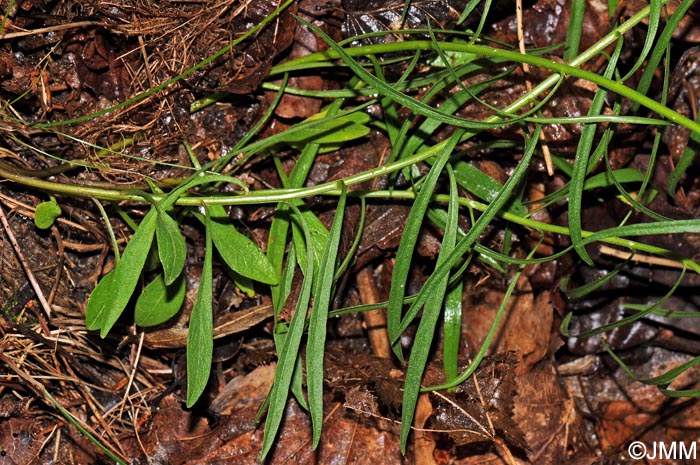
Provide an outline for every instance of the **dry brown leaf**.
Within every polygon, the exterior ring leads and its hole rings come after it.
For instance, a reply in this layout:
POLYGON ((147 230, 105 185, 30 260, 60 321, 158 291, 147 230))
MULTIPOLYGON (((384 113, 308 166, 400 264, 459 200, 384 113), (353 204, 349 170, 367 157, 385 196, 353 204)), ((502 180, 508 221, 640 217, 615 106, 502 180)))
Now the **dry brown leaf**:
POLYGON ((524 434, 529 449, 528 456, 532 463, 545 463, 550 464, 567 463, 574 457, 590 457, 593 461, 594 449, 584 441, 583 420, 576 408, 574 401, 561 383, 551 360, 546 359, 539 363, 529 372, 516 378, 518 394, 515 398, 514 419, 524 434))
MULTIPOLYGON (((244 331, 272 316, 272 305, 265 304, 225 314, 216 319, 214 323, 214 340, 244 331)), ((162 329, 158 329, 147 332, 145 336, 145 346, 153 348, 178 348, 185 347, 187 343, 187 328, 182 324, 176 324, 162 329)))
MULTIPOLYGON (((523 276, 518 282, 516 292, 507 304, 504 317, 498 329, 491 349, 492 353, 514 351, 518 358, 518 366, 515 372, 519 375, 525 373, 549 352, 551 333, 553 321, 553 310, 550 300, 550 294, 547 290, 535 297, 527 277, 523 276)), ((503 289, 494 287, 487 283, 484 287, 468 289, 464 294, 468 296, 464 309, 465 319, 469 324, 466 336, 470 348, 479 348, 488 333, 505 293, 503 289)))
POLYGON ((431 426, 446 433, 456 447, 477 443, 493 443, 501 447, 513 446, 525 450, 527 446, 523 434, 513 419, 513 400, 515 393, 515 376, 516 356, 512 352, 486 357, 472 377, 457 387, 454 392, 433 392, 433 402, 436 414, 431 422, 431 426))

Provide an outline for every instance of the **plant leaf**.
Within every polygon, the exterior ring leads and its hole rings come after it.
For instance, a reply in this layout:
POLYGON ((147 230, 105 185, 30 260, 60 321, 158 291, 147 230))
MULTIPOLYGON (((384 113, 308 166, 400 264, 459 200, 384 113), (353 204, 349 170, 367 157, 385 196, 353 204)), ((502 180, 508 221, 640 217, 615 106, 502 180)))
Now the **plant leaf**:
MULTIPOLYGON (((455 176, 458 184, 471 193, 481 199, 487 202, 492 202, 499 194, 503 186, 496 180, 475 167, 465 162, 460 161, 455 164, 455 176)), ((508 206, 508 211, 517 215, 522 216, 527 215, 527 211, 518 199, 513 199, 512 204, 508 206)))
MULTIPOLYGON (((452 288, 448 290, 444 300, 443 349, 443 364, 447 382, 456 378, 458 371, 458 359, 460 347, 460 339, 462 328, 462 302, 463 280, 461 278, 452 288)), ((453 173, 448 164, 448 173, 450 177, 450 200, 448 208, 447 221, 445 228, 445 233, 442 247, 448 247, 450 252, 453 248, 459 235, 459 198, 459 194, 456 183, 456 173, 453 173)))
MULTIPOLYGON (((571 240, 578 255, 588 266, 593 266, 592 258, 580 243, 582 239, 582 221, 583 193, 586 176, 590 173, 590 168, 595 160, 590 159, 592 146, 595 138, 597 124, 585 124, 577 148, 570 184, 569 209, 567 214, 570 230, 571 240)), ((588 114, 592 116, 600 114, 603 108, 607 91, 599 89, 596 93, 590 106, 588 114)), ((614 73, 623 41, 620 41, 608 64, 604 75, 609 78, 614 73)))
POLYGON ((210 375, 213 352, 213 333, 212 292, 213 285, 212 274, 212 257, 213 253, 211 221, 207 213, 205 217, 205 253, 198 293, 190 317, 186 352, 187 356, 187 408, 191 407, 199 398, 205 389, 210 375))
MULTIPOLYGON (((307 252, 305 276, 297 304, 279 355, 273 386, 268 397, 269 404, 264 433, 261 455, 261 459, 264 459, 271 449, 280 426, 286 405, 293 374, 297 365, 297 359, 299 355, 299 349, 303 335, 312 288, 314 260, 309 246, 307 252)), ((308 239, 308 228, 300 214, 301 227, 308 239)), ((291 207, 297 211, 296 207, 291 207)))
POLYGON ((211 216, 210 227, 213 242, 222 259, 231 269, 242 276, 264 283, 275 285, 280 281, 269 260, 257 245, 250 239, 236 230, 230 221, 223 207, 219 206, 208 206, 207 210, 211 216))
POLYGON ((144 218, 127 245, 118 264, 116 265, 114 270, 103 278, 92 293, 88 301, 86 311, 86 327, 90 330, 100 330, 101 337, 105 337, 116 322, 128 303, 134 291, 152 244, 156 226, 156 211, 152 208, 144 218))
POLYGON ((526 137, 526 147, 522 158, 508 180, 504 185, 498 197, 492 201, 464 237, 460 238, 450 256, 444 263, 436 267, 433 273, 424 284, 404 316, 396 332, 395 339, 389 339, 392 344, 396 343, 399 335, 407 328, 427 299, 435 290, 440 282, 461 259, 463 255, 472 250, 479 236, 498 213, 512 197, 512 194, 526 174, 537 143, 541 127, 536 125, 533 135, 526 137))
MULTIPOLYGON (((292 226, 293 239, 296 247, 297 259, 303 271, 307 268, 306 263, 307 256, 311 256, 314 261, 315 268, 317 271, 328 240, 329 232, 317 216, 310 210, 304 208, 303 210, 299 209, 292 216, 293 220, 291 224, 292 226), (308 237, 301 229, 300 223, 300 217, 309 231, 308 237), (311 255, 306 253, 307 246, 311 248, 311 255)), ((302 207, 306 207, 302 202, 295 202, 291 205, 302 207)))
POLYGON ((406 282, 408 277, 412 257, 425 214, 432 197, 435 186, 454 148, 463 134, 463 130, 458 130, 450 139, 443 152, 435 162, 427 175, 410 211, 397 253, 391 282, 391 286, 387 311, 387 329, 394 352, 400 360, 404 359, 399 346, 395 344, 401 333, 400 327, 406 282))
MULTIPOLYGON (((449 274, 445 274, 436 286, 434 291, 427 298, 419 325, 415 336, 405 380, 402 407, 402 417, 400 439, 403 452, 409 434, 421 386, 421 382, 429 354, 435 334, 435 330, 443 306, 449 278, 449 274)), ((458 230, 458 210, 456 181, 453 171, 447 166, 450 179, 450 201, 448 211, 448 219, 441 249, 436 262, 436 267, 442 265, 448 258, 454 249, 458 230)))
POLYGON ((307 130, 293 131, 283 138, 285 142, 294 143, 338 144, 363 137, 369 134, 370 129, 367 125, 371 117, 365 112, 358 111, 338 117, 328 118, 328 109, 312 116, 299 125, 314 121, 319 121, 322 123, 307 130))
POLYGON ((180 231, 178 224, 169 214, 157 206, 158 212, 156 226, 156 234, 159 258, 163 266, 164 274, 164 283, 168 285, 172 284, 180 274, 184 266, 187 252, 185 240, 180 231))
POLYGON ((309 406, 312 420, 314 449, 318 446, 323 420, 323 374, 326 334, 328 314, 332 299, 332 291, 343 222, 346 198, 346 189, 343 184, 337 206, 336 213, 321 262, 319 276, 314 291, 314 301, 310 316, 308 339, 306 351, 306 365, 309 406))
POLYGON ((53 197, 51 200, 42 202, 36 206, 34 220, 35 226, 40 229, 46 229, 50 228, 61 214, 61 208, 53 197))
POLYGON ((186 285, 186 281, 183 276, 170 285, 166 285, 163 274, 159 274, 155 279, 144 288, 136 303, 134 318, 137 325, 144 327, 158 325, 168 320, 176 314, 180 309, 185 297, 186 285))

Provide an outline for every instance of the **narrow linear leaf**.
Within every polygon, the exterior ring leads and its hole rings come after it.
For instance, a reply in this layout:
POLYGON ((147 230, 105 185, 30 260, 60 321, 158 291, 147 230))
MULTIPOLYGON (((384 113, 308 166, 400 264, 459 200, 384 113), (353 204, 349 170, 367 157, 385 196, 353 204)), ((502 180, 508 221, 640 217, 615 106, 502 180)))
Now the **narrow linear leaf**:
POLYGON ((462 304, 463 284, 461 280, 459 283, 449 290, 445 298, 444 323, 443 363, 446 379, 448 383, 456 379, 458 373, 459 361, 460 340, 462 328, 462 304))
POLYGON ((190 318, 186 352, 187 362, 187 399, 186 404, 188 408, 193 406, 205 390, 210 374, 213 355, 213 322, 212 291, 213 287, 212 270, 213 250, 211 225, 213 224, 207 212, 205 216, 205 252, 199 288, 190 318))
MULTIPOLYGON (((314 262, 310 246, 307 251, 305 276, 295 310, 290 323, 288 332, 284 340, 283 347, 278 356, 278 363, 272 388, 268 397, 269 401, 268 411, 266 420, 261 453, 261 461, 267 456, 276 438, 286 405, 290 387, 295 369, 305 325, 307 312, 311 294, 314 269, 314 262)), ((308 229, 302 217, 301 224, 302 230, 308 234, 308 229)))
MULTIPOLYGON (((468 368, 455 379, 442 385, 425 388, 427 390, 437 390, 450 389, 462 383, 475 372, 488 351, 490 347, 502 320, 505 314, 505 310, 516 287, 525 266, 521 266, 511 279, 493 321, 485 338, 477 353, 472 360, 468 368)), ((532 256, 536 249, 533 249, 528 258, 532 256)))
POLYGON ((304 364, 301 357, 297 357, 295 366, 290 386, 290 391, 302 409, 309 410, 309 406, 305 397, 304 386, 304 364))
MULTIPOLYGON (((437 324, 443 305, 448 283, 449 276, 447 273, 435 287, 435 291, 427 298, 423 312, 414 340, 404 385, 400 439, 401 446, 404 453, 417 402, 421 387, 421 382, 435 334, 437 324)), ((448 219, 441 249, 436 264, 436 268, 444 263, 455 247, 458 228, 458 209, 456 179, 448 164, 448 172, 450 179, 450 200, 448 210, 448 219)))
POLYGON ((449 140, 442 153, 435 162, 426 176, 406 221, 406 225, 402 235, 393 270, 389 298, 389 304, 387 308, 387 330, 394 352, 400 360, 404 360, 400 347, 395 343, 402 332, 400 328, 405 289, 412 258, 426 211, 431 200, 435 186, 452 152, 464 132, 458 129, 449 140))
POLYGON ((280 276, 279 280, 279 284, 271 286, 271 294, 275 315, 278 315, 286 298, 284 290, 284 277, 282 272, 285 261, 284 259, 287 246, 287 239, 289 228, 289 210, 286 204, 279 203, 275 213, 269 230, 267 248, 267 256, 269 261, 276 276, 280 276))
POLYGON ((358 110, 342 116, 330 118, 327 110, 319 113, 308 118, 304 123, 300 123, 299 128, 303 128, 303 125, 313 121, 318 121, 318 124, 309 129, 301 129, 297 131, 289 131, 282 141, 290 143, 311 142, 318 144, 336 144, 352 140, 366 136, 370 130, 368 125, 370 118, 369 114, 358 110))
POLYGON ((586 0, 573 0, 571 3, 569 22, 565 43, 565 49, 563 59, 568 62, 574 58, 579 54, 579 47, 583 30, 583 23, 586 4, 586 0))
MULTIPOLYGON (((671 17, 667 19, 664 28, 656 42, 653 49, 650 54, 644 70, 640 78, 637 87, 637 92, 646 95, 654 79, 654 75, 658 72, 662 61, 673 35, 677 32, 679 24, 686 14, 688 10, 697 0, 683 0, 677 7, 671 17)), ((629 113, 636 113, 641 103, 634 98, 629 113)))
MULTIPOLYGON (((291 214, 288 204, 280 203, 270 228, 268 242, 267 255, 277 275, 281 275, 287 243, 287 236, 289 231, 291 214)), ((278 158, 274 158, 278 172, 284 188, 293 188, 302 187, 310 171, 314 161, 319 151, 319 144, 306 143, 289 176, 287 176, 281 163, 278 158)), ((271 286, 271 293, 276 315, 280 310, 285 297, 281 297, 281 286, 271 286)), ((327 115, 335 115, 344 99, 337 99, 326 109, 327 115)), ((294 205, 301 206, 300 202, 294 205)))
POLYGON ((212 239, 220 256, 229 267, 237 273, 248 278, 267 284, 277 284, 279 279, 269 260, 257 245, 250 239, 236 230, 230 221, 223 207, 219 206, 208 206, 207 210, 211 216, 210 226, 212 239))
POLYGON ((345 63, 361 79, 374 88, 382 95, 390 98, 396 102, 410 108, 413 112, 463 129, 478 130, 489 129, 497 126, 502 123, 493 123, 478 121, 472 121, 446 114, 439 110, 421 101, 415 99, 397 90, 387 83, 365 70, 363 66, 350 56, 338 43, 334 41, 326 34, 317 27, 303 19, 299 18, 298 20, 307 26, 323 39, 329 46, 345 63))
POLYGON ((362 124, 358 124, 345 119, 339 119, 337 124, 328 125, 319 131, 314 131, 308 134, 302 134, 298 141, 292 141, 298 143, 313 143, 323 145, 329 145, 338 146, 343 143, 364 137, 369 134, 370 130, 369 126, 362 124))
MULTIPOLYGON (((444 300, 443 331, 443 364, 446 377, 448 382, 456 378, 458 371, 458 360, 462 327, 462 302, 463 278, 447 292, 444 300)), ((453 251, 459 232, 459 192, 457 188, 456 175, 448 166, 450 177, 450 200, 448 205, 447 220, 445 228, 445 238, 443 242, 443 247, 448 247, 448 252, 453 251)))
MULTIPOLYGON (((659 221, 652 223, 643 223, 620 226, 606 229, 592 233, 582 240, 582 245, 584 245, 614 237, 622 238, 629 236, 661 235, 666 234, 700 234, 700 221, 696 220, 670 220, 666 221, 659 221)), ((635 244, 630 244, 630 248, 635 248, 635 244)))
MULTIPOLYGON (((330 121, 336 119, 355 113, 371 104, 371 102, 365 102, 351 109, 340 111, 330 114, 324 120, 313 120, 300 123, 280 133, 268 137, 262 138, 245 146, 237 146, 238 148, 229 151, 222 161, 230 160, 234 155, 243 152, 247 153, 242 160, 245 160, 254 154, 263 151, 281 143, 286 143, 298 139, 297 134, 302 133, 307 136, 315 132, 316 128, 328 127, 330 121)), ((338 99, 339 103, 344 99, 338 99)), ((335 102, 328 106, 333 106, 335 102)), ((241 163, 240 159, 237 163, 241 163)))
POLYGON ((185 240, 180 230, 177 222, 166 212, 158 207, 158 212, 156 226, 156 234, 159 256, 164 272, 164 283, 168 285, 172 284, 181 273, 184 266, 187 252, 185 240))
POLYGON ((642 383, 655 386, 665 395, 676 398, 679 397, 700 397, 700 389, 682 390, 671 390, 667 388, 674 380, 686 371, 700 363, 700 357, 695 357, 680 365, 669 370, 661 375, 651 378, 639 378, 632 370, 612 349, 606 341, 602 338, 601 342, 604 348, 608 353, 631 378, 642 383))
POLYGON ((600 278, 576 288, 568 289, 569 282, 570 280, 568 276, 562 277, 559 286, 562 292, 572 299, 578 299, 596 290, 615 277, 628 263, 624 262, 611 271, 607 273, 600 278))
POLYGON ((662 5, 662 1, 658 0, 650 0, 650 13, 648 19, 648 23, 647 32, 644 45, 635 64, 633 66, 627 73, 625 77, 621 78, 622 82, 626 81, 637 72, 638 69, 645 63, 647 63, 647 58, 650 51, 655 42, 654 40, 659 27, 662 5))
POLYGON ((303 271, 307 268, 305 261, 307 256, 307 245, 312 250, 310 255, 315 262, 314 270, 318 270, 320 262, 328 241, 329 232, 317 216, 310 210, 306 209, 305 204, 301 201, 291 203, 296 207, 304 207, 303 211, 299 208, 292 216, 292 236, 296 247, 297 259, 303 271), (304 233, 300 225, 302 221, 305 223, 309 233, 304 233))
POLYGON ((86 327, 90 330, 100 330, 101 337, 105 337, 116 322, 128 303, 134 291, 152 244, 156 226, 156 209, 152 209, 144 218, 127 245, 118 264, 112 272, 104 277, 92 293, 88 301, 86 311, 86 327))
POLYGON ((336 213, 330 232, 329 238, 321 262, 319 277, 314 292, 314 301, 310 316, 308 339, 306 351, 306 364, 309 405, 312 420, 313 434, 313 447, 317 448, 320 438, 321 428, 323 421, 323 374, 327 323, 329 309, 331 304, 336 264, 342 229, 346 199, 346 189, 343 184, 337 206, 336 213))
POLYGON ((135 323, 140 326, 145 327, 158 325, 168 320, 178 313, 181 307, 185 297, 186 285, 186 281, 182 275, 170 285, 166 285, 163 274, 159 274, 155 279, 144 288, 136 303, 134 317, 135 323))
POLYGON ((686 271, 685 267, 680 273, 679 277, 669 291, 660 299, 654 304, 637 313, 630 315, 608 324, 604 325, 598 327, 580 334, 572 334, 569 327, 573 314, 570 312, 566 314, 560 326, 560 332, 566 337, 589 338, 623 326, 628 325, 652 313, 661 308, 673 295, 679 286, 685 274, 686 271))
MULTIPOLYGON (((577 148, 570 185, 570 196, 568 216, 571 240, 578 255, 588 266, 593 266, 593 262, 589 254, 581 244, 582 236, 582 217, 584 185, 586 176, 589 172, 589 168, 592 164, 589 160, 597 126, 596 124, 586 124, 583 130, 577 148)), ((590 106, 588 114, 592 116, 601 113, 604 104, 607 91, 599 89, 596 93, 590 106)), ((610 77, 615 70, 623 42, 620 40, 615 51, 612 55, 605 73, 605 77, 610 77)))
POLYGON ((92 435, 81 423, 78 419, 65 408, 45 389, 42 389, 43 393, 63 416, 65 418, 83 435, 93 444, 99 448, 109 457, 120 465, 128 465, 127 461, 117 455, 102 443, 100 439, 92 435))
POLYGON ((392 344, 396 343, 399 335, 408 327, 430 295, 435 292, 440 282, 461 259, 468 252, 474 248, 474 244, 482 232, 512 197, 513 193, 527 172, 528 168, 536 147, 541 128, 538 124, 531 136, 527 137, 525 149, 523 156, 516 168, 497 196, 484 211, 465 236, 460 239, 448 259, 436 268, 417 295, 399 325, 394 339, 389 339, 392 344))
MULTIPOLYGON (((465 162, 459 161, 455 166, 455 176, 460 186, 479 198, 487 202, 492 202, 499 194, 502 188, 500 183, 477 168, 465 162)), ((512 205, 508 206, 508 211, 517 215, 522 216, 526 215, 527 211, 519 200, 514 199, 512 205)))
MULTIPOLYGON (((273 307, 275 319, 275 323, 277 323, 277 318, 281 312, 284 304, 291 292, 293 286, 295 273, 298 263, 296 257, 295 245, 292 241, 289 248, 289 253, 286 261, 284 265, 285 267, 280 279, 280 284, 276 287, 279 292, 279 299, 276 304, 273 302, 273 307)), ((276 346, 279 353, 281 350, 281 346, 276 346)))
MULTIPOLYGON (((691 131, 688 143, 685 148, 681 157, 671 173, 668 180, 666 189, 668 194, 675 200, 677 186, 681 179, 698 155, 700 155, 700 133, 692 132, 691 131)), ((698 115, 696 121, 700 123, 700 115, 698 115)))
MULTIPOLYGON (((606 173, 610 173, 609 177, 619 194, 618 198, 632 207, 650 218, 661 221, 668 220, 668 218, 649 209, 645 204, 650 204, 656 195, 655 189, 649 191, 648 195, 644 197, 642 185, 636 195, 629 193, 616 178, 615 174, 610 165, 609 154, 605 153, 606 173), (640 203, 641 201, 645 203, 640 203)), ((610 130, 609 127, 606 132, 610 130)), ((641 181, 644 182, 645 178, 641 181)))
MULTIPOLYGON (((629 168, 624 168, 615 170, 610 169, 587 178, 583 186, 584 191, 615 186, 620 186, 625 183, 639 183, 643 182, 645 178, 645 174, 635 169, 629 168)), ((538 199, 536 203, 541 204, 548 204, 565 199, 569 192, 570 184, 568 183, 559 189, 547 195, 541 199, 538 199)))

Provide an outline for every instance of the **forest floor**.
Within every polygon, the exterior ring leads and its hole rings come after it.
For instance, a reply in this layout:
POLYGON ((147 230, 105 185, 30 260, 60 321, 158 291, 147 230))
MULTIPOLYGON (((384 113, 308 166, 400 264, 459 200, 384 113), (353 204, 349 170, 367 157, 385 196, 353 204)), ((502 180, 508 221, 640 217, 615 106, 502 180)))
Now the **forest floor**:
MULTIPOLYGON (((484 3, 449 0, 379 1, 297 0, 277 14, 278 1, 1 1, 0 62, 0 465, 124 463, 143 464, 255 464, 267 446, 269 464, 557 464, 698 463, 681 451, 694 451, 700 434, 700 368, 700 295, 700 171, 697 126, 700 96, 700 9, 697 2, 670 1, 667 8, 654 4, 650 14, 576 68, 589 73, 569 76, 537 95, 537 86, 637 15, 648 3, 550 0, 524 1, 519 28, 515 1, 497 0, 486 15, 484 3), (150 206, 187 183, 176 204, 154 214, 171 219, 186 251, 171 283, 177 296, 147 301, 136 297, 168 267, 164 222, 154 226, 160 257, 146 243, 140 264, 124 246, 139 243, 150 206), (482 228, 447 270, 454 277, 441 294, 435 313, 426 302, 392 340, 385 309, 397 300, 400 318, 443 259, 452 229, 459 247, 475 227, 482 228), (323 272, 331 277, 326 339, 318 359, 293 316, 324 301, 323 272), (338 262, 314 274, 313 298, 303 307, 306 279, 314 234, 337 239, 338 262), (313 374, 308 360, 321 360, 323 393, 308 400, 323 398, 321 437, 314 449, 316 427, 302 399, 313 374), (360 75, 344 61, 320 57, 331 45, 313 27, 335 42, 370 33, 349 43, 356 65, 382 79, 384 86, 360 75), (405 386, 407 367, 397 352, 419 368, 416 385, 439 386, 469 369, 470 375, 455 388, 416 393, 405 386), (218 198, 237 235, 219 242, 209 222, 218 198), (276 437, 264 437, 264 403, 274 382, 285 396, 270 400, 269 418, 282 418, 276 437), (417 394, 404 454, 400 427, 406 391, 417 394), (296 333, 302 339, 297 354, 286 360, 277 348, 296 333), (615 231, 623 225, 636 232, 585 243, 590 231, 615 231), (119 285, 88 301, 98 282, 119 274, 119 285), (438 173, 425 215, 417 215, 420 194, 438 173), (532 102, 518 107, 528 118, 513 118, 503 110, 532 94, 532 102), (203 165, 213 180, 195 186, 189 177, 203 165), (338 216, 343 182, 349 189, 341 226, 332 226, 338 216), (528 52, 533 64, 515 62, 504 50, 528 52), (196 320, 215 340, 187 335, 196 320), (486 225, 478 220, 500 198, 506 199, 486 225), (437 173, 440 150, 452 146, 445 170, 437 173), (283 230, 276 221, 293 211, 294 226, 283 230), (653 458, 658 443, 676 450, 653 458), (436 52, 435 44, 459 44, 449 52, 436 52), (499 192, 515 176, 519 182, 511 192, 499 192), (268 22, 242 41, 237 39, 268 18, 268 22), (202 302, 210 302, 211 317, 201 316, 202 302), (639 93, 605 87, 613 81, 639 93), (323 123, 304 130, 310 116, 323 123), (609 81, 590 82, 589 75, 605 76, 609 81), (434 331, 422 325, 435 315, 434 331), (526 171, 518 168, 534 152, 526 171)), ((307 332, 318 331, 311 316, 307 332)))

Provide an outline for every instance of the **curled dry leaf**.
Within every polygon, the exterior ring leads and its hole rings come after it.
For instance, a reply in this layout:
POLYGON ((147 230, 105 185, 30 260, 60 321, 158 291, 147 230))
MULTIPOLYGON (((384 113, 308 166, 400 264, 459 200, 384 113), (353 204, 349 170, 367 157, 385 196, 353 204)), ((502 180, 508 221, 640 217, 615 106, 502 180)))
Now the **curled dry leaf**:
MULTIPOLYGON (((230 335, 242 332, 263 321, 271 317, 273 313, 271 304, 265 304, 225 314, 217 318, 214 322, 214 339, 218 339, 230 335)), ((145 343, 147 347, 156 348, 178 348, 185 347, 187 342, 187 328, 181 318, 176 324, 146 332, 145 343)))
POLYGON ((436 414, 430 423, 433 428, 443 431, 450 439, 455 447, 477 443, 489 443, 526 450, 527 446, 523 433, 513 418, 513 401, 516 393, 515 372, 517 361, 515 354, 510 351, 485 358, 473 376, 462 384, 456 387, 455 392, 435 392, 432 399, 436 414))

